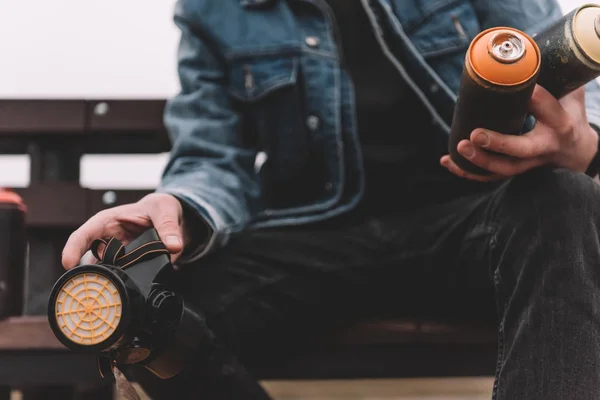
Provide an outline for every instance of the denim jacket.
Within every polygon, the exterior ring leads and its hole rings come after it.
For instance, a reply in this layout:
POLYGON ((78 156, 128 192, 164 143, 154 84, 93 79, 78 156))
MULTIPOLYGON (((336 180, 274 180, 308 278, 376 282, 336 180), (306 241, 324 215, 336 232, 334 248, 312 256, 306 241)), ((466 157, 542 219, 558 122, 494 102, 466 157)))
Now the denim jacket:
MULTIPOLYGON (((172 140, 172 151, 157 192, 173 194, 205 221, 211 233, 207 240, 197 244, 181 263, 189 262, 225 245, 231 236, 243 230, 305 223, 325 219, 351 209, 360 200, 364 190, 363 166, 356 127, 352 82, 343 67, 344 59, 334 16, 324 0, 178 0, 174 20, 182 34, 177 59, 181 92, 166 103, 165 124, 172 140)), ((534 35, 564 14, 555 0, 361 0, 382 50, 431 113, 431 127, 442 141, 447 139, 467 47, 480 31, 493 26, 510 26, 534 35)), ((586 85, 586 102, 589 122, 600 127, 600 92, 596 81, 586 85)))

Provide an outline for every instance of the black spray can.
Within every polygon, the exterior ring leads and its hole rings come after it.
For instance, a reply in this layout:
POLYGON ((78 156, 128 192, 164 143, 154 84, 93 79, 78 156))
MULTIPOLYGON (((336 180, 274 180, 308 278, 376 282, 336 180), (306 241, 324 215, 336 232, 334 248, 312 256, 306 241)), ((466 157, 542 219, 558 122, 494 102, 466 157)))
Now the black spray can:
POLYGON ((527 114, 529 101, 533 92, 540 68, 540 51, 534 40, 526 34, 516 29, 504 27, 496 27, 484 31, 474 38, 470 45, 466 55, 457 102, 455 107, 449 140, 449 152, 453 161, 465 171, 487 176, 489 172, 473 164, 463 157, 457 150, 458 142, 469 138, 475 128, 484 128, 506 134, 519 134, 523 128, 527 114))
POLYGON ((26 208, 21 197, 12 191, 0 188, 0 318, 4 318, 21 315, 23 310, 24 284, 27 255, 26 212, 26 208))
POLYGON ((593 4, 587 4, 573 10, 542 32, 533 36, 540 49, 542 62, 537 83, 551 93, 557 100, 600 76, 600 6, 593 4))

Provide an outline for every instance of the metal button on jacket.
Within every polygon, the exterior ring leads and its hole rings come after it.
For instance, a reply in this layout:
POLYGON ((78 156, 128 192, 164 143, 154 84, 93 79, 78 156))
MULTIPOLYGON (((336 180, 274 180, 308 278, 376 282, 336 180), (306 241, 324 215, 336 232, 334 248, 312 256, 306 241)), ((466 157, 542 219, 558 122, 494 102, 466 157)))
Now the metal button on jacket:
POLYGON ((314 48, 318 47, 318 46, 320 42, 319 38, 314 36, 310 36, 305 39, 306 44, 310 47, 314 48))
POLYGON ((320 124, 320 120, 317 116, 313 115, 311 115, 307 117, 306 123, 308 128, 313 131, 318 129, 318 128, 320 124))

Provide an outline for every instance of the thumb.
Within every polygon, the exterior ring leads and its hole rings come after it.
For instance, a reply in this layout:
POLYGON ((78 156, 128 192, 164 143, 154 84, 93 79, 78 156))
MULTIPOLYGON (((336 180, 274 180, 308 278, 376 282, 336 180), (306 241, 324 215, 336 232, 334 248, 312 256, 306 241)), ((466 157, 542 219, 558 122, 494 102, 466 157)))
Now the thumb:
POLYGON ((161 240, 165 245, 171 254, 179 253, 183 250, 182 231, 180 222, 182 210, 178 200, 171 196, 158 199, 150 214, 153 225, 157 232, 161 240))
POLYGON ((174 254, 182 251, 183 245, 181 231, 179 224, 177 222, 177 217, 170 214, 161 214, 157 219, 154 225, 162 242, 165 244, 170 253, 174 254))
POLYGON ((161 240, 166 246, 170 253, 174 254, 182 251, 183 245, 181 237, 181 232, 179 226, 174 219, 169 216, 162 216, 161 221, 154 225, 161 240))

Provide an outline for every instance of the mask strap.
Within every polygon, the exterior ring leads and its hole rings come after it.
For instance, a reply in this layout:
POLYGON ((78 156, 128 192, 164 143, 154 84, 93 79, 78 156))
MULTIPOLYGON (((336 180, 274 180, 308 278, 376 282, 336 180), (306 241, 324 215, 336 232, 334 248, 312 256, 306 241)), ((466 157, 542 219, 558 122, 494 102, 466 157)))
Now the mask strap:
POLYGON ((155 257, 160 254, 171 255, 163 242, 158 240, 147 242, 132 250, 127 252, 124 244, 116 238, 112 237, 108 240, 98 239, 93 242, 90 249, 92 253, 101 263, 106 264, 114 265, 124 269, 133 264, 141 261, 149 257, 155 257), (104 245, 104 249, 100 257, 99 250, 100 245, 104 245))

